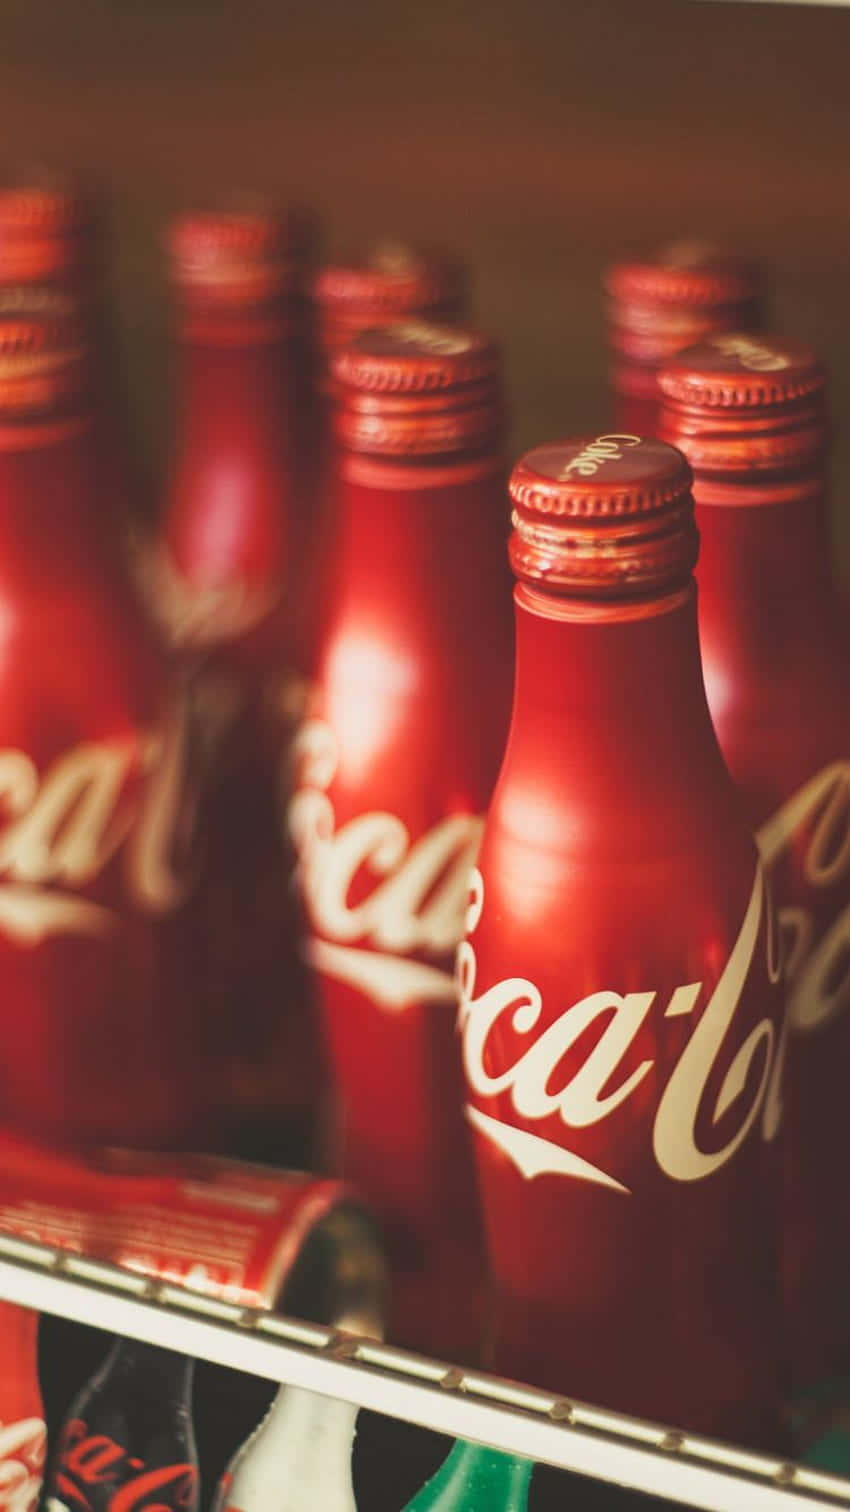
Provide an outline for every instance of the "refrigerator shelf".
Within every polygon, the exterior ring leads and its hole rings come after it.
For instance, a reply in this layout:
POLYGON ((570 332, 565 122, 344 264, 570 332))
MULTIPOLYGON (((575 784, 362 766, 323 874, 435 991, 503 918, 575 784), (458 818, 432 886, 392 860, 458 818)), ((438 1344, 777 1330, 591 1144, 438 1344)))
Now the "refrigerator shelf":
POLYGON ((788 1512, 801 1507, 850 1507, 850 1480, 629 1417, 403 1351, 363 1337, 237 1305, 104 1262, 0 1233, 0 1298, 170 1348, 275 1381, 297 1385, 444 1433, 480 1442, 516 1455, 714 1512, 788 1512))

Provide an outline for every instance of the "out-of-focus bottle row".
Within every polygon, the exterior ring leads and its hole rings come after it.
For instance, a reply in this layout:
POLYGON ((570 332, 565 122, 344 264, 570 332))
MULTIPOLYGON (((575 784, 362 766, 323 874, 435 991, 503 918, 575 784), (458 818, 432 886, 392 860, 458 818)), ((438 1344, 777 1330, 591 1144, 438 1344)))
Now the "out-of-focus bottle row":
POLYGON ((390 1338, 625 1411, 762 1447, 807 1449, 824 1427, 823 1395, 850 1364, 850 1214, 833 1175, 845 1139, 849 874, 847 622, 832 590, 826 536, 827 378, 815 354, 762 330, 761 278, 750 266, 693 244, 605 274, 612 353, 612 411, 591 435, 543 441, 506 475, 506 410, 498 346, 468 324, 467 280, 452 257, 385 247, 374 257, 309 273, 309 216, 255 208, 183 214, 168 229, 176 375, 173 447, 161 498, 142 510, 101 302, 91 295, 92 227, 75 197, 41 190, 0 195, 0 527, 0 791, 0 969, 5 986, 0 1114, 12 1126, 59 1143, 196 1147, 330 1169, 352 1180, 379 1214, 391 1263, 390 1338))

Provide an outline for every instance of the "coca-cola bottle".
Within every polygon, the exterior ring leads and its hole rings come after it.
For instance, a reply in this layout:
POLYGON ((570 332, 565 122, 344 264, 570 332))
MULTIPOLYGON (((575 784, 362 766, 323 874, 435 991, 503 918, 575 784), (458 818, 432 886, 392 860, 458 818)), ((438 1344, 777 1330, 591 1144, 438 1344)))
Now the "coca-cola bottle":
POLYGON ((132 591, 112 517, 86 387, 85 345, 79 328, 62 320, 0 320, 0 786, 0 975, 3 980, 0 1115, 6 1122, 67 1144, 88 1139, 152 1145, 196 1137, 204 1088, 196 1069, 197 1029, 176 920, 195 878, 184 712, 155 637, 132 591))
POLYGON ((0 1507, 5 1512, 34 1512, 40 1497, 45 1455, 46 1431, 37 1368, 37 1344, 38 1314, 31 1310, 0 1301, 0 1357, 3 1363, 0 1378, 0 1507))
POLYGON ((529 1487, 534 1464, 531 1460, 507 1455, 498 1451, 458 1439, 438 1471, 407 1504, 406 1512, 485 1512, 526 1512, 529 1487))
POLYGON ((376 243, 362 254, 329 264, 318 271, 312 282, 312 355, 310 367, 311 409, 301 415, 298 439, 300 493, 312 525, 300 580, 295 589, 295 614, 300 633, 299 664, 308 669, 316 650, 319 609, 328 592, 325 542, 335 527, 328 500, 333 491, 333 456, 332 421, 335 385, 332 370, 334 356, 364 331, 408 319, 420 319, 441 324, 455 324, 468 313, 468 271, 458 259, 441 251, 387 239, 376 243))
POLYGON ((75 1398, 64 1420, 48 1478, 47 1512, 129 1512, 154 1505, 162 1512, 196 1512, 199 1498, 199 1474, 191 1412, 193 1360, 182 1354, 136 1341, 118 1339, 102 1365, 75 1398))
POLYGON ((150 507, 149 485, 130 422, 121 356, 108 293, 110 244, 107 206, 102 196, 44 165, 37 165, 0 184, 0 316, 59 316, 73 314, 84 330, 91 372, 94 422, 98 430, 98 456, 106 474, 102 488, 111 495, 111 507, 131 533, 138 529, 150 507))
POLYGON ((845 632, 830 581, 826 488, 827 440, 824 369, 811 350, 772 338, 730 334, 711 338, 672 361, 660 375, 666 402, 660 425, 690 458, 702 548, 699 567, 699 625, 709 706, 724 756, 742 794, 771 876, 787 943, 790 1030, 783 1219, 785 1303, 795 1377, 801 1385, 847 1362, 850 1330, 845 1280, 850 1259, 850 1203, 835 1181, 835 1161, 850 1135, 843 1069, 850 1052, 850 980, 847 945, 850 922, 850 673, 845 632))
POLYGON ((311 708, 296 741, 295 793, 290 809, 324 1028, 340 1101, 339 1162, 385 1219, 396 1274, 393 1336, 438 1351, 469 1352, 476 1336, 475 1304, 481 1300, 478 1272, 477 1217, 455 1046, 454 952, 462 931, 467 882, 508 721, 512 629, 503 557, 506 529, 501 452, 503 417, 495 349, 467 331, 410 322, 360 336, 333 366, 339 386, 337 516, 328 605, 311 708))
POLYGON ((309 1512, 319 1508, 324 1512, 357 1512, 352 1482, 352 1456, 358 1406, 291 1386, 282 1386, 264 1420, 239 1451, 220 1482, 214 1505, 214 1512, 309 1512))
POLYGON ((698 550, 687 463, 674 448, 630 435, 602 435, 538 447, 515 466, 510 486, 515 508, 510 553, 516 577, 517 678, 510 739, 485 829, 459 965, 463 1054, 490 1253, 498 1290, 493 1360, 504 1373, 625 1411, 759 1444, 774 1442, 779 1422, 775 1183, 783 1009, 777 948, 763 870, 712 732, 700 668, 692 571, 698 550))
POLYGON ((670 356, 717 330, 756 330, 762 325, 762 277, 758 267, 702 241, 677 241, 660 250, 653 258, 616 262, 605 273, 607 339, 611 355, 610 381, 615 426, 624 431, 650 436, 656 432, 661 399, 656 371, 670 356))
POLYGON ((177 426, 161 535, 148 578, 152 601, 191 687, 196 729, 207 758, 200 819, 207 846, 204 872, 191 913, 204 1016, 208 1077, 217 1108, 214 1143, 220 1150, 302 1164, 309 1158, 314 1111, 320 1093, 318 1060, 296 943, 297 922, 280 792, 283 761, 291 727, 293 631, 287 594, 295 475, 292 450, 295 369, 292 343, 292 272, 286 215, 258 211, 189 213, 173 223, 169 235, 178 335, 177 426))

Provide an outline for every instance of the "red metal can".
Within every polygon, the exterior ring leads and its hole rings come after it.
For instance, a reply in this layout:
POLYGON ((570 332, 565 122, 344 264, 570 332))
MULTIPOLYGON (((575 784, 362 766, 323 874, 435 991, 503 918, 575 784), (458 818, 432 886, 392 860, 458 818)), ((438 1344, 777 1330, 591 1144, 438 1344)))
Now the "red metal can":
POLYGON ((831 582, 828 535, 826 373, 813 351, 783 340, 734 334, 713 337, 681 354, 662 370, 663 430, 691 459, 700 536, 699 621, 708 698, 717 735, 773 879, 787 950, 790 1027, 783 1227, 786 1316, 795 1379, 802 1387, 846 1364, 850 1341, 845 1295, 850 1251, 850 1204, 833 1178, 836 1155, 850 1136, 843 1067, 850 1052, 850 983, 846 945, 850 923, 850 679, 845 628, 831 582))
POLYGON ((537 447, 513 471, 514 528, 509 551, 516 576, 517 676, 511 735, 485 829, 459 963, 463 1055, 490 1254, 499 1293, 492 1362, 502 1372, 631 1413, 754 1444, 775 1443, 779 1424, 779 1331, 775 1176, 783 1013, 778 954, 764 874, 711 728, 701 675, 692 571, 698 551, 688 465, 674 449, 624 432, 537 447))
POLYGON ((412 321, 361 335, 333 364, 340 397, 335 422, 339 447, 326 611, 312 701, 296 742, 295 789, 289 812, 309 926, 308 957, 315 971, 325 1034, 340 1101, 339 1165, 366 1194, 388 1226, 398 1305, 390 1335, 430 1350, 468 1357, 476 1346, 481 1286, 475 1193, 462 1110, 454 1026, 456 995, 451 966, 462 929, 467 871, 474 858, 508 720, 511 649, 510 603, 504 556, 506 525, 501 448, 503 413, 497 353, 476 333, 412 321))
POLYGON ((610 266, 605 275, 607 337, 611 355, 610 383, 614 402, 614 423, 619 429, 645 436, 656 434, 661 398, 656 371, 670 356, 717 330, 757 330, 763 323, 763 282, 760 270, 752 263, 731 256, 703 241, 680 241, 668 245, 651 258, 622 261, 610 266))

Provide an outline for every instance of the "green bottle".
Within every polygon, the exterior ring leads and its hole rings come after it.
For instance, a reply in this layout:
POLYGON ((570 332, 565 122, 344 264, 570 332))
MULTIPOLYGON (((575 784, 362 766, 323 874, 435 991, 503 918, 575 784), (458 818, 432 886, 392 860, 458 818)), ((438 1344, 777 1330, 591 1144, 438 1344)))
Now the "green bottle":
POLYGON ((510 1456, 500 1452, 458 1439, 441 1467, 408 1504, 404 1512, 471 1512, 526 1512, 529 1485, 534 1463, 528 1459, 510 1456))

